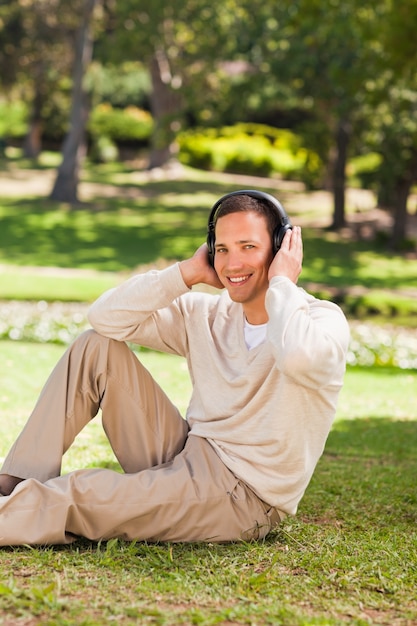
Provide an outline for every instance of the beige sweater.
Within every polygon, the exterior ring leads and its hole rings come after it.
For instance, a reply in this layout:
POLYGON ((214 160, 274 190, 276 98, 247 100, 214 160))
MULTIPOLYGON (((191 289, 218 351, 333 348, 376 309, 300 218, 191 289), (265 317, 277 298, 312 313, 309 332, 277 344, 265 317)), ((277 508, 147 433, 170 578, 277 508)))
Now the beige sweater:
POLYGON ((129 341, 157 350, 181 355, 187 358, 193 389, 186 416, 193 435, 207 438, 227 466, 265 501, 285 514, 294 514, 320 457, 335 414, 338 395, 342 385, 349 334, 347 322, 341 310, 333 303, 316 299, 284 277, 272 278, 266 298, 266 305, 269 317, 266 342, 251 350, 247 349, 244 339, 244 316, 241 304, 232 302, 226 291, 217 296, 188 290, 177 264, 162 271, 152 271, 132 278, 120 286, 103 294, 92 306, 89 313, 90 323, 99 333, 118 340, 129 341))

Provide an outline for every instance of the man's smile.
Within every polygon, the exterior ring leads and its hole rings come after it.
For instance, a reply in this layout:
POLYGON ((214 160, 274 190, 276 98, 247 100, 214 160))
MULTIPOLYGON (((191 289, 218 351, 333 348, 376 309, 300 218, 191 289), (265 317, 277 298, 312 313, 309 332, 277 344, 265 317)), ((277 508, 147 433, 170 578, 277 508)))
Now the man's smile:
POLYGON ((234 285, 242 284, 243 283, 247 281, 251 276, 249 273, 248 275, 238 276, 230 276, 226 279, 234 285))

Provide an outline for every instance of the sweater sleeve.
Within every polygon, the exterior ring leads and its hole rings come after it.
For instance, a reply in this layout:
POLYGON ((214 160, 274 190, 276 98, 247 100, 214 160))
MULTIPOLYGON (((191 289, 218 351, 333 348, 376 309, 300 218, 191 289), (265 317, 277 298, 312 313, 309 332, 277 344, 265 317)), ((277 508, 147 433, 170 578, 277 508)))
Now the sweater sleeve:
POLYGON ((96 331, 105 336, 121 341, 128 341, 158 350, 183 354, 186 339, 183 316, 178 300, 179 296, 189 291, 188 286, 184 283, 178 263, 161 271, 152 270, 144 274, 134 276, 117 287, 107 291, 98 298, 92 305, 88 313, 89 322, 96 331))
POLYGON ((266 303, 269 319, 267 330, 267 337, 271 344, 278 370, 307 387, 316 388, 331 386, 340 387, 344 376, 349 338, 349 329, 345 316, 339 307, 332 302, 316 299, 285 277, 275 277, 271 280, 266 299, 266 303))

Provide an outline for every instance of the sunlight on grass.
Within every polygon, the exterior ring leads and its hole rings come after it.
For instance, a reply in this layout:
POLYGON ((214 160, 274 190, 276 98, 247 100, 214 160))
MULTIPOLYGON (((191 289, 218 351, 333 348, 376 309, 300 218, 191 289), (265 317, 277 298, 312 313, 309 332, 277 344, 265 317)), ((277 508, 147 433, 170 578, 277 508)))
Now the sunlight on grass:
POLYGON ((407 370, 403 371, 391 368, 349 368, 345 377, 345 383, 340 395, 337 413, 337 419, 354 419, 377 416, 388 417, 395 419, 406 419, 417 420, 417 370, 407 370))
POLYGON ((346 240, 339 241, 325 233, 318 233, 305 227, 303 231, 304 241, 304 263, 300 280, 326 284, 331 286, 340 287, 362 286, 372 289, 381 288, 397 290, 401 288, 412 288, 417 289, 417 263, 406 258, 388 252, 382 248, 378 250, 369 249, 369 243, 346 240))
POLYGON ((72 302, 91 302, 108 289, 117 285, 123 280, 124 276, 113 273, 81 271, 67 272, 53 268, 44 268, 42 272, 34 268, 11 266, 2 266, 0 273, 0 298, 6 300, 28 300, 37 301, 45 299, 72 302))
MULTIPOLYGON (((65 350, 65 347, 46 344, 0 341, 0 457, 4 455, 26 421, 43 386, 53 367, 65 350)), ((150 351, 140 351, 140 358, 179 409, 184 416, 191 391, 191 386, 185 360, 168 354, 161 354, 150 351)), ((66 457, 64 466, 66 470, 88 465, 95 461, 104 464, 109 460, 113 462, 114 458, 98 422, 92 422, 80 437, 73 449, 66 457)))
POLYGON ((395 280, 400 285, 417 288, 416 263, 407 259, 391 254, 377 254, 376 252, 368 250, 369 251, 357 251, 356 256, 358 264, 357 277, 360 282, 368 283, 369 281, 389 283, 395 284, 395 280))
MULTIPOLYGON (((62 276, 57 286, 48 278, 28 280, 27 293, 21 279, 14 287, 9 275, 15 266, 52 267, 86 269, 107 273, 131 273, 144 266, 149 267, 162 261, 166 264, 190 257, 206 238, 207 218, 212 205, 223 194, 246 186, 231 177, 185 168, 171 177, 152 177, 148 172, 136 171, 120 164, 86 165, 83 179, 97 184, 89 190, 87 202, 73 209, 68 205, 55 203, 39 196, 1 198, 0 203, 0 261, 4 269, 0 273, 0 298, 36 298, 50 300, 57 297, 67 301, 93 300, 109 283, 107 276, 80 283, 79 292, 73 278, 62 276)), ((380 243, 360 240, 308 225, 321 220, 329 210, 329 197, 323 192, 307 194, 297 184, 270 180, 273 189, 265 188, 295 207, 293 216, 303 216, 304 262, 299 284, 319 297, 335 299, 343 305, 348 314, 363 319, 378 315, 392 318, 394 323, 416 326, 417 264, 402 256, 389 253, 380 243)), ((12 167, 24 167, 19 173, 30 179, 33 172, 18 161, 12 167)), ((262 189, 269 182, 256 179, 252 184, 262 189)))
MULTIPOLYGON (((303 499, 297 518, 289 518, 262 543, 150 545, 113 540, 96 545, 80 539, 75 545, 50 548, 0 550, 0 611, 5 611, 12 622, 31 613, 40 622, 63 626, 79 623, 97 626, 115 619, 122 626, 140 624, 274 624, 285 626, 364 626, 393 624, 407 626, 414 623, 417 612, 415 593, 417 582, 415 507, 417 503, 415 490, 417 431, 416 393, 417 371, 386 369, 348 368, 338 416, 313 479, 303 499), (378 621, 369 618, 377 613, 378 621)), ((3 457, 26 419, 47 375, 65 348, 57 346, 4 341, 0 343, 0 453, 3 457)), ((97 418, 87 426, 65 458, 63 471, 87 466, 104 467, 120 471, 97 418)), ((184 359, 140 350, 139 356, 183 412, 191 390, 184 359)))
MULTIPOLYGON (((205 240, 208 214, 215 200, 225 193, 242 186, 232 182, 234 177, 220 181, 215 174, 186 168, 174 180, 146 178, 143 172, 120 171, 121 164, 89 167, 85 174, 93 180, 103 174, 109 177, 108 184, 115 185, 112 192, 93 196, 86 205, 70 210, 68 206, 55 203, 40 197, 12 198, 3 197, 0 202, 0 218, 2 222, 0 233, 0 262, 6 264, 70 267, 115 271, 129 271, 141 264, 148 264, 159 258, 186 258, 205 240)), ((307 226, 303 230, 305 242, 305 261, 301 280, 340 286, 362 285, 373 289, 378 287, 392 289, 417 287, 417 264, 378 248, 371 242, 344 239, 331 232, 314 229, 307 226)), ((319 203, 312 205, 312 223, 324 211, 319 203)), ((283 195, 298 195, 297 191, 287 192, 284 185, 283 195)), ((309 206, 308 201, 304 198, 299 204, 309 206)), ((279 190, 268 190, 280 196, 279 190)), ((48 162, 48 154, 43 157, 48 162)))
MULTIPOLYGON (((25 547, 0 550, 0 612, 6 623, 100 626, 105 623, 166 625, 215 624, 296 626, 409 626, 417 624, 416 495, 417 456, 417 370, 382 367, 348 367, 336 417, 326 448, 295 518, 287 518, 263 543, 150 545, 116 540, 94 544, 80 539, 73 546, 32 549, 25 547)), ((87 162, 83 175, 83 193, 88 201, 74 210, 39 196, 22 194, 0 199, 0 297, 89 301, 142 266, 162 266, 188 256, 205 240, 208 211, 222 194, 247 186, 237 177, 183 168, 183 174, 159 179, 120 163, 93 165, 87 162)), ((307 195, 298 184, 271 180, 269 190, 289 206, 295 223, 302 218, 305 258, 300 284, 316 283, 328 295, 356 285, 367 292, 355 305, 355 314, 374 307, 390 319, 403 306, 410 327, 414 304, 402 303, 398 290, 410 290, 409 302, 415 303, 417 262, 389 253, 376 242, 358 241, 310 225, 331 222, 330 196, 320 192, 307 195)), ((66 347, 48 344, 0 341, 0 458, 4 456, 25 423, 45 381, 66 347)), ((184 415, 192 388, 184 359, 141 349, 138 355, 184 415)), ((63 472, 87 466, 120 470, 101 427, 100 415, 82 432, 64 459, 63 472)), ((410 340, 407 355, 376 333, 363 336, 349 363, 377 362, 411 364, 414 343, 410 340)), ((16 184, 45 174, 48 182, 61 157, 56 153, 43 153, 38 163, 18 160, 20 154, 12 150, 9 166, 16 184)), ((54 321, 52 338, 58 339, 61 318, 54 321)), ((260 179, 251 179, 250 185, 263 189, 260 179)), ((18 332, 18 320, 13 317, 12 332, 18 332)), ((348 214, 357 209, 350 201, 348 214)), ((43 308, 43 327, 47 326, 43 308)))

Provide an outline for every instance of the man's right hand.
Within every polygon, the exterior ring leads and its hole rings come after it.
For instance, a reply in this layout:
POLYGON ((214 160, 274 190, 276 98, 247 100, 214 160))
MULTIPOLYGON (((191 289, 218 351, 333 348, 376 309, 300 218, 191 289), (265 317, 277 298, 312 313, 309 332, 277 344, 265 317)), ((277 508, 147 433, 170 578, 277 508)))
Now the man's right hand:
POLYGON ((216 288, 224 288, 216 272, 209 262, 207 243, 203 243, 197 250, 192 257, 179 263, 180 270, 185 284, 190 288, 194 285, 203 283, 216 288))

